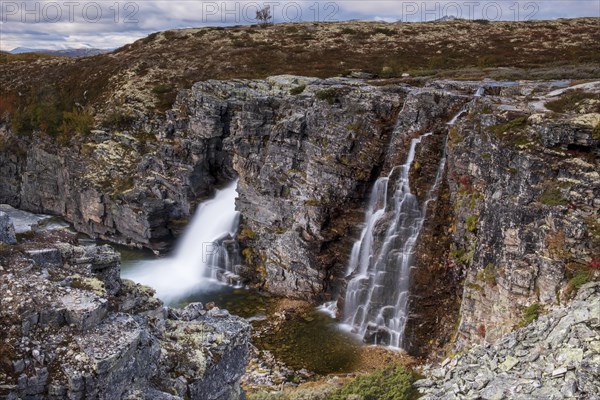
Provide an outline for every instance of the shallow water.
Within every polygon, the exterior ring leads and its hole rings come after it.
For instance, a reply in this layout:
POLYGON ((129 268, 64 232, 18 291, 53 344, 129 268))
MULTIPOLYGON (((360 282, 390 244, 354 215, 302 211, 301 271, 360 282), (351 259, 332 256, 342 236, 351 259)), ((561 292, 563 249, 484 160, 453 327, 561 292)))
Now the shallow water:
MULTIPOLYGON (((268 321, 274 318, 275 307, 278 299, 253 289, 235 288, 207 279, 196 291, 184 297, 168 302, 167 306, 182 307, 192 302, 200 302, 204 304, 212 301, 218 307, 226 309, 232 314, 246 318, 261 335, 252 340, 259 349, 271 351, 277 359, 296 370, 303 368, 319 374, 352 372, 360 354, 361 344, 356 337, 345 330, 330 316, 315 309, 304 312, 290 313, 287 319, 274 327, 266 329, 268 321)), ((156 257, 150 251, 138 250, 116 247, 121 252, 122 264, 121 278, 134 280, 143 269, 153 268, 165 259, 156 257)))

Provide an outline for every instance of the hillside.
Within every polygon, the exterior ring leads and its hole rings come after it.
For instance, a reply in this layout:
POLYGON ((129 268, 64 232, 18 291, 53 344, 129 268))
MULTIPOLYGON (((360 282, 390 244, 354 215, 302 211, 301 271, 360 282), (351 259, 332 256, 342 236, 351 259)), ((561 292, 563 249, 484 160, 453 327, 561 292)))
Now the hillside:
POLYGON ((261 78, 278 74, 291 74, 320 77, 345 75, 355 71, 364 71, 383 78, 401 77, 405 73, 411 74, 405 80, 412 84, 420 82, 413 77, 431 77, 517 79, 595 78, 600 76, 599 18, 582 18, 550 21, 498 22, 457 20, 440 23, 408 23, 356 22, 283 24, 264 27, 248 26, 187 29, 155 33, 111 53, 83 59, 0 55, 0 85, 4 88, 0 109, 0 114, 11 113, 21 108, 27 118, 40 113, 35 104, 46 103, 42 114, 57 111, 53 121, 32 121, 31 131, 43 125, 60 126, 63 111, 71 111, 76 103, 81 107, 92 106, 90 113, 101 119, 110 119, 110 115, 98 115, 100 111, 110 114, 112 107, 131 111, 166 110, 174 101, 177 89, 188 88, 195 82, 208 79, 261 78))

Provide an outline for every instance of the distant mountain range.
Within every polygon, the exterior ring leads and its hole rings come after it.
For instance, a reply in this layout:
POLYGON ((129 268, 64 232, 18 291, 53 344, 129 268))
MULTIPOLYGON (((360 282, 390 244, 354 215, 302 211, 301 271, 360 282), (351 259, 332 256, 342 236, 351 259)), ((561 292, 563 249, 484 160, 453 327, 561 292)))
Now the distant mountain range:
POLYGON ((42 49, 35 49, 23 47, 18 47, 8 52, 11 54, 36 53, 46 54, 50 55, 72 57, 87 57, 107 53, 112 51, 112 49, 81 48, 71 48, 58 50, 42 49))

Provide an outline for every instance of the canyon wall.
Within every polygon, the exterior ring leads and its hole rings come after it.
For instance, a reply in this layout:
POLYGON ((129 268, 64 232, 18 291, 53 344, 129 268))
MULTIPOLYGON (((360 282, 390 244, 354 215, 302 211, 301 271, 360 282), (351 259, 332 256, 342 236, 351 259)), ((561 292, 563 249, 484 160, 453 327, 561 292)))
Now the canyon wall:
MULTIPOLYGON (((598 105, 593 95, 576 102, 576 108, 550 114, 543 103, 566 95, 552 92, 553 83, 534 82, 512 83, 432 81, 421 88, 386 83, 375 85, 356 79, 335 78, 323 80, 280 75, 261 81, 237 80, 200 82, 180 93, 164 124, 141 123, 121 129, 91 131, 90 137, 64 148, 43 137, 32 147, 32 140, 2 131, 0 201, 36 212, 48 212, 65 216, 80 231, 113 241, 163 249, 178 235, 198 203, 209 196, 212 189, 239 176, 237 207, 242 217, 238 236, 244 261, 239 272, 244 279, 275 294, 321 301, 333 298, 344 289, 346 267, 353 242, 358 238, 369 191, 374 180, 404 162, 410 139, 427 132, 433 132, 417 147, 410 177, 412 191, 422 202, 434 179, 443 154, 448 157, 436 201, 430 202, 416 252, 404 347, 420 355, 455 341, 459 347, 471 342, 493 341, 519 323, 526 308, 536 304, 541 307, 566 300, 576 288, 571 279, 596 279, 598 266, 598 105), (446 124, 466 103, 468 107, 452 127, 446 124), (473 100, 475 91, 483 85, 484 95, 473 100)), ((593 84, 580 89, 589 93, 599 93, 593 84)))

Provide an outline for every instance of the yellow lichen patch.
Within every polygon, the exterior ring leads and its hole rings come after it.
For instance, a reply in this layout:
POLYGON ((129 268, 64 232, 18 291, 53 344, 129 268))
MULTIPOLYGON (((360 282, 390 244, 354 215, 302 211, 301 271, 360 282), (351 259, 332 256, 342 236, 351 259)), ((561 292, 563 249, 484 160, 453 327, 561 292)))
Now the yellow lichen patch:
POLYGON ((583 114, 571 119, 570 122, 574 124, 586 126, 591 128, 595 128, 599 123, 600 125, 600 113, 589 113, 587 114, 583 114))
POLYGON ((97 295, 103 297, 107 295, 104 283, 100 280, 96 278, 87 277, 83 277, 78 274, 73 275, 72 287, 86 290, 91 291, 97 295))

